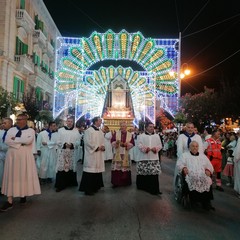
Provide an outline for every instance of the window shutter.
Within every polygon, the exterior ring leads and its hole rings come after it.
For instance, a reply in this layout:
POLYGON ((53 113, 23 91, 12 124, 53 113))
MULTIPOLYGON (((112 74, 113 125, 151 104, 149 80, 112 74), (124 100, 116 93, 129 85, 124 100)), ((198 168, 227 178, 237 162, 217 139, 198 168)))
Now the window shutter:
POLYGON ((21 93, 24 93, 24 90, 25 86, 24 81, 21 80, 21 90, 20 88, 21 93))
POLYGON ((25 0, 20 0, 20 9, 25 9, 25 0))
POLYGON ((16 52, 15 50, 17 56, 18 54, 19 56, 19 39, 20 38, 16 37, 16 52))
POLYGON ((13 94, 16 99, 18 95, 18 85, 19 79, 15 76, 14 75, 13 88, 13 94))

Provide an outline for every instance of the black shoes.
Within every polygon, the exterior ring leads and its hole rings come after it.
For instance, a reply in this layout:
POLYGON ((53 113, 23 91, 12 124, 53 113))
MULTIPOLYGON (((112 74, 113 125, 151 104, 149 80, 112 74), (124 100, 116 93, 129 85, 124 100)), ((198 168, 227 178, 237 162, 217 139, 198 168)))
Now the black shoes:
POLYGON ((94 195, 94 192, 89 191, 85 191, 85 195, 92 196, 94 195))
POLYGON ((20 204, 22 205, 26 204, 27 200, 26 201, 26 197, 21 197, 20 200, 20 204))
POLYGON ((224 192, 224 189, 220 186, 216 186, 216 190, 223 192, 224 192))
POLYGON ((5 212, 13 208, 13 204, 12 204, 7 201, 7 203, 6 201, 2 207, 1 207, 0 211, 5 212))
POLYGON ((204 209, 208 211, 212 210, 215 211, 215 209, 211 204, 210 202, 206 202, 208 203, 203 203, 202 205, 204 209))
POLYGON ((215 211, 215 209, 211 204, 209 205, 205 205, 203 208, 208 211, 212 210, 215 211))
POLYGON ((152 195, 162 195, 162 192, 160 191, 156 192, 148 192, 152 195))
POLYGON ((46 182, 48 183, 52 183, 53 182, 52 178, 47 178, 46 182))
POLYGON ((48 184, 53 182, 52 178, 48 178, 42 179, 40 177, 40 185, 43 185, 48 184))

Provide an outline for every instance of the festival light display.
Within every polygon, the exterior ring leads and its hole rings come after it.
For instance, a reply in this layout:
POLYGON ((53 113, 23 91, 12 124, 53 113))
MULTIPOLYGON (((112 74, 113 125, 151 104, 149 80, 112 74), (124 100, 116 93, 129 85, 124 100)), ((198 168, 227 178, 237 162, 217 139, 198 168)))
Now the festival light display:
POLYGON ((109 84, 115 77, 119 75, 127 81, 130 91, 136 120, 139 119, 144 115, 154 122, 155 116, 156 101, 166 110, 171 114, 176 112, 179 94, 179 81, 178 77, 179 63, 179 53, 178 49, 179 39, 159 39, 145 38, 140 32, 132 33, 128 33, 125 29, 118 33, 109 30, 104 33, 93 32, 89 38, 79 38, 61 37, 57 39, 57 67, 55 77, 54 104, 53 114, 55 118, 65 110, 71 108, 75 110, 75 116, 76 120, 86 114, 89 118, 102 115, 109 84), (142 67, 143 71, 135 71, 130 63, 128 67, 116 66, 101 67, 95 70, 90 69, 95 64, 106 60, 121 60, 134 61, 142 67))

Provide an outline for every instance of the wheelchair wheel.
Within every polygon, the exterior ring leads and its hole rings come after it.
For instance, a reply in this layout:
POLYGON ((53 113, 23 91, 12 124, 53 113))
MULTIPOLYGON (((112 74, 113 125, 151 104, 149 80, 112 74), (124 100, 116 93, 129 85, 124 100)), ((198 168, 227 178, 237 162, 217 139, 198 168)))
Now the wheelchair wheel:
POLYGON ((187 194, 186 196, 185 194, 182 198, 182 201, 181 201, 183 208, 188 209, 190 209, 191 208, 191 204, 189 196, 189 194, 187 194))
POLYGON ((182 203, 183 194, 182 191, 183 185, 182 176, 183 175, 179 174, 176 176, 175 183, 174 196, 176 201, 179 203, 182 203))

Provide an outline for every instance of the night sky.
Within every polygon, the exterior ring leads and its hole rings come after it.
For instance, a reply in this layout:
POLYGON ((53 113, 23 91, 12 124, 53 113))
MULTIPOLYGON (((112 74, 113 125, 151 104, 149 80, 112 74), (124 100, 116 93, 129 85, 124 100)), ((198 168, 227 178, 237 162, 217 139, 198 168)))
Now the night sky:
POLYGON ((191 77, 182 80, 182 95, 189 92, 195 94, 203 91, 205 86, 218 90, 222 79, 230 82, 237 78, 240 80, 240 1, 236 0, 187 0, 143 1, 143 4, 138 1, 126 0, 116 1, 96 1, 60 0, 56 1, 50 0, 43 0, 60 32, 65 37, 69 36, 74 37, 89 37, 92 32, 95 31, 102 33, 110 29, 117 33, 124 29, 130 33, 140 31, 145 37, 158 38, 178 38, 181 31, 181 63, 186 63, 192 72, 191 77))

